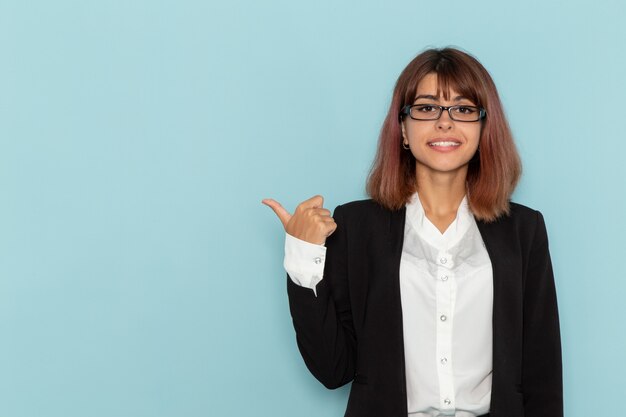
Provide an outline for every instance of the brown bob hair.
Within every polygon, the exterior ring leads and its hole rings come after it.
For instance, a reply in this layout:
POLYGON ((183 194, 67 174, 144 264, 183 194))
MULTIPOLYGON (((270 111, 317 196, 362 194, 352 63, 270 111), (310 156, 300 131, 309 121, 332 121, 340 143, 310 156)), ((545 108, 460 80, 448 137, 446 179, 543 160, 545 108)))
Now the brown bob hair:
POLYGON ((403 106, 413 103, 418 84, 429 73, 437 74, 438 89, 447 101, 451 88, 486 110, 486 117, 482 121, 479 150, 469 163, 467 178, 467 195, 470 208, 476 219, 489 222, 509 212, 509 200, 521 174, 521 162, 493 80, 487 71, 477 59, 462 51, 452 48, 426 50, 414 58, 401 73, 395 85, 390 107, 381 129, 376 156, 367 181, 367 192, 371 198, 386 208, 393 210, 401 209, 418 189, 415 176, 415 159, 411 152, 403 149, 400 114, 403 106))

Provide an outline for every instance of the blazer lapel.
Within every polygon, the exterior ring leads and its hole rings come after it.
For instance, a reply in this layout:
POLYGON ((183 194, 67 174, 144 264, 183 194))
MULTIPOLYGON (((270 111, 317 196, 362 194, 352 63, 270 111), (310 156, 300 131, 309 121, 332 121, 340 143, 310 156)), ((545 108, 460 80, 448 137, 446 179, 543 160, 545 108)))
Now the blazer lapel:
POLYGON ((389 248, 393 258, 390 265, 394 265, 393 278, 391 282, 393 283, 394 298, 397 302, 395 306, 395 314, 399 319, 396 332, 398 341, 396 350, 400 364, 399 371, 394 375, 400 390, 400 394, 399 398, 400 402, 399 407, 402 415, 408 415, 407 403, 406 380, 406 370, 404 346, 403 321, 400 282, 400 267, 404 238, 404 233, 406 218, 406 206, 401 209, 390 213, 389 224, 389 248))
POLYGON ((505 409, 507 404, 501 404, 501 399, 506 397, 505 391, 512 385, 520 384, 521 380, 518 357, 521 361, 522 335, 522 321, 523 309, 522 300, 521 257, 518 249, 515 245, 516 239, 511 239, 515 232, 501 222, 506 222, 506 217, 492 223, 476 222, 491 260, 493 272, 493 357, 492 398, 491 407, 492 411, 505 409))

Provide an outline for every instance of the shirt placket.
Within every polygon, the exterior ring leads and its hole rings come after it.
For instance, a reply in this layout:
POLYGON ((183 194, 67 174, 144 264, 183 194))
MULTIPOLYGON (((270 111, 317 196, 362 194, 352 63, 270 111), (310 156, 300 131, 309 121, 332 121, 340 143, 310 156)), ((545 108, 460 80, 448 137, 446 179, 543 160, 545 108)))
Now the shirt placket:
POLYGON ((436 311, 436 366, 439 382, 440 411, 445 414, 454 415, 455 409, 455 399, 452 348, 454 303, 456 292, 456 280, 453 272, 454 260, 453 256, 448 252, 444 251, 440 251, 437 256, 438 274, 436 289, 437 310, 436 311))

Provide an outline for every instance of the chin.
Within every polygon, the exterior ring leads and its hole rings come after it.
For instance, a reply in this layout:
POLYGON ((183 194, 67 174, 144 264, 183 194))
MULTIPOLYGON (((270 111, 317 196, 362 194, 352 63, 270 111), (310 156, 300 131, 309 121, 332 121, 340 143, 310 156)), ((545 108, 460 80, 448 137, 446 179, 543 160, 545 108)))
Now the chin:
POLYGON ((467 169, 469 162, 472 158, 464 159, 455 161, 447 160, 449 161, 423 161, 417 160, 416 169, 424 169, 428 171, 441 172, 443 173, 448 172, 452 172, 467 169))

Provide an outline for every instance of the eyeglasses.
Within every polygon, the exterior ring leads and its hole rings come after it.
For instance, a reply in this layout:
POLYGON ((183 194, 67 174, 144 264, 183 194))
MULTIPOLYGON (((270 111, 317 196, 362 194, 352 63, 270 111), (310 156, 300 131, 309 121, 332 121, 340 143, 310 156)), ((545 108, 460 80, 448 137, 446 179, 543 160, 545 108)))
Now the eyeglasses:
POLYGON ((401 122, 407 114, 411 119, 424 121, 431 120, 438 120, 441 116, 444 110, 447 110, 451 119, 455 121, 468 122, 476 122, 486 117, 486 109, 474 106, 460 105, 446 107, 434 104, 418 104, 416 105, 406 105, 402 110, 399 117, 401 122))

